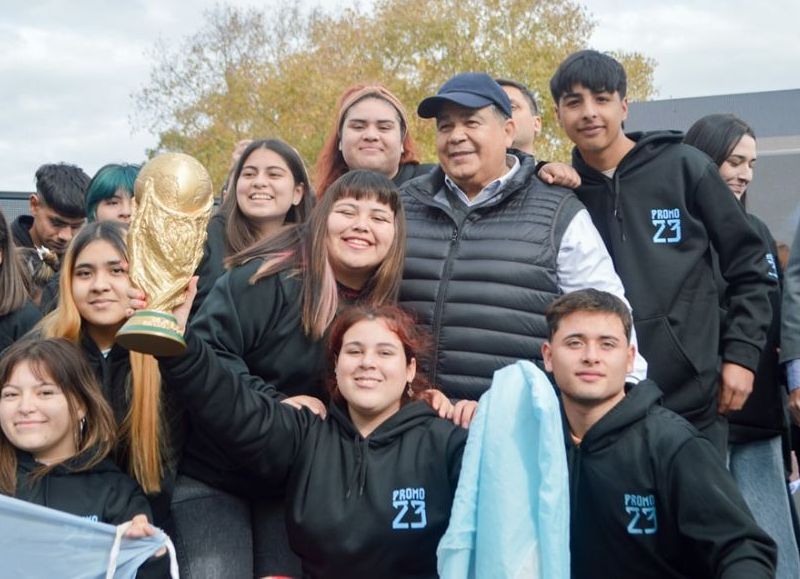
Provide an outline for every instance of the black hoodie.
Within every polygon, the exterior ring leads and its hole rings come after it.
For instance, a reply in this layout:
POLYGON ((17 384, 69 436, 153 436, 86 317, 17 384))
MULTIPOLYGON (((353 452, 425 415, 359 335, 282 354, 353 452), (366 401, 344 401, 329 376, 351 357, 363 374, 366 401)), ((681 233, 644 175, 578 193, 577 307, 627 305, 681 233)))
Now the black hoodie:
MULTIPOLYGON (((752 392, 741 410, 728 414, 729 426, 729 440, 734 443, 742 443, 771 438, 784 434, 788 428, 785 379, 780 367, 779 359, 781 309, 781 289, 780 284, 772 288, 769 295, 773 313, 765 347, 762 352, 752 392)), ((782 274, 777 262, 777 250, 776 243, 767 226, 754 215, 748 214, 748 218, 765 243, 766 259, 771 263, 773 277, 782 281, 782 274)))
POLYGON ((646 380, 631 388, 627 396, 590 428, 578 446, 573 445, 569 431, 565 435, 570 471, 572 578, 579 579, 602 576, 623 579, 707 577, 754 579, 774 577, 776 550, 774 543, 756 524, 737 487, 714 447, 693 427, 678 415, 660 406, 661 392, 653 382, 646 380))
POLYGON ((22 337, 36 325, 41 318, 41 314, 34 304, 27 299, 21 308, 0 316, 0 353, 22 337))
POLYGON ((90 470, 75 472, 75 463, 70 462, 54 467, 49 473, 32 484, 29 482, 32 472, 41 465, 28 453, 17 451, 18 462, 16 498, 29 502, 76 515, 94 521, 118 525, 132 519, 134 515, 145 514, 151 522, 152 516, 148 502, 137 483, 122 471, 109 459, 105 459, 90 470))
POLYGON ((717 166, 703 152, 682 143, 683 134, 672 131, 628 134, 636 143, 619 164, 611 179, 586 164, 576 148, 573 153, 573 163, 583 182, 576 194, 585 204, 608 249, 632 307, 640 349, 648 364, 648 375, 664 389, 664 404, 702 428, 716 417, 719 370, 719 357, 755 371, 772 314, 767 291, 774 285, 764 258, 764 243, 750 225, 743 210, 720 177, 717 166), (728 315, 721 321, 710 246, 718 252, 722 274, 728 283, 728 315))
MULTIPOLYGON (((257 259, 229 270, 215 284, 201 310, 191 323, 186 335, 193 338, 183 355, 159 360, 163 376, 168 386, 184 381, 203 382, 212 387, 234 380, 252 389, 280 399, 303 394, 325 399, 322 342, 309 339, 303 331, 300 307, 302 288, 301 281, 288 270, 266 277, 251 285, 249 280, 264 261, 257 259)), ((236 467, 211 433, 189 417, 186 441, 179 472, 240 496, 252 496, 253 487, 251 477, 236 467)))
MULTIPOLYGON (((75 515, 97 522, 119 525, 132 519, 135 515, 145 514, 151 523, 153 519, 148 501, 137 483, 117 467, 114 462, 106 458, 90 469, 81 471, 74 470, 81 464, 73 459, 55 467, 46 475, 31 482, 31 475, 35 469, 42 466, 28 453, 17 450, 17 485, 15 497, 21 500, 75 515)), ((150 559, 138 570, 137 577, 153 579, 169 576, 169 557, 164 556, 156 559, 150 559)))
MULTIPOLYGON (((439 418, 424 402, 408 403, 364 439, 354 427, 345 408, 331 403, 327 420, 321 420, 306 409, 299 411, 234 380, 213 384, 203 380, 181 379, 171 383, 182 395, 195 423, 218 441, 231 458, 263 480, 259 483, 264 494, 286 489, 287 526, 291 548, 301 557, 305 576, 338 578, 409 577, 436 577, 436 547, 447 526, 468 431, 439 418)), ((190 331, 186 338, 193 342, 198 340, 190 331)), ((206 344, 198 343, 189 346, 207 348, 206 344)))
POLYGON ((30 230, 33 224, 34 218, 29 215, 19 215, 13 222, 11 226, 13 236, 16 247, 35 248, 35 245, 30 234, 30 230))

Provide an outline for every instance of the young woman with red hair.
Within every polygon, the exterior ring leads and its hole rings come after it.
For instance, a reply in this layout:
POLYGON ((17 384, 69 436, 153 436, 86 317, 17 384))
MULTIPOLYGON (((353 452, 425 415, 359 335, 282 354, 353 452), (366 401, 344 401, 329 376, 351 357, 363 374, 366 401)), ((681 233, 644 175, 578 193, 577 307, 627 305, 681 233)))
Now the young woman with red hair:
POLYGON ((417 361, 430 347, 411 317, 395 306, 350 307, 340 312, 330 329, 327 347, 330 401, 325 421, 306 408, 298 411, 233 379, 212 384, 202 380, 184 380, 171 383, 195 423, 215 438, 231 458, 256 477, 262 495, 286 491, 288 542, 302 560, 304 577, 436 577, 436 547, 448 524, 468 431, 438 416, 426 402, 417 399, 428 386, 417 368, 417 361))
POLYGON ((434 166, 429 164, 420 164, 416 145, 409 132, 407 115, 404 107, 397 97, 382 85, 377 84, 354 84, 343 92, 337 105, 338 114, 335 123, 327 137, 318 157, 315 170, 316 195, 321 196, 336 179, 350 170, 363 169, 378 172, 390 179, 398 186, 409 179, 428 173, 434 166))

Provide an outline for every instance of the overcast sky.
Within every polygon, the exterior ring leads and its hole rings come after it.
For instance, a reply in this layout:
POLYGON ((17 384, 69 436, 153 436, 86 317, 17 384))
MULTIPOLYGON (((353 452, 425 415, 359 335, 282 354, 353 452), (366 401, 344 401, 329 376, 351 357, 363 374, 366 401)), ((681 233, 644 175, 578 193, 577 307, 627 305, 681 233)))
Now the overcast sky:
MULTIPOLYGON (((146 84, 151 64, 149 52, 158 38, 181 40, 202 26, 202 9, 213 6, 213 0, 128 0, 121 2, 102 0, 4 0, 0 35, 0 190, 31 190, 34 172, 41 163, 63 161, 78 164, 91 175, 106 162, 143 162, 146 148, 156 146, 157 137, 131 125, 132 94, 146 84)), ((659 98, 682 97, 800 88, 800 32, 800 0, 777 0, 762 4, 741 0, 697 0, 689 2, 669 2, 650 0, 587 0, 583 2, 598 23, 590 46, 602 50, 638 50, 657 60, 655 83, 659 98)), ((329 6, 351 4, 345 0, 307 0, 313 4, 329 6)), ((231 4, 269 6, 271 1, 229 0, 231 4)))

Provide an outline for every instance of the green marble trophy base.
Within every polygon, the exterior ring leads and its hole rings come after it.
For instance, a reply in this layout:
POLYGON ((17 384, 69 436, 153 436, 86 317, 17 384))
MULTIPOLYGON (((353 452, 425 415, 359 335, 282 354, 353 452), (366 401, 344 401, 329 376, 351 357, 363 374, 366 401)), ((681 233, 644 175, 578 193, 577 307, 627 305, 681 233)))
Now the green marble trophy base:
POLYGON ((141 310, 134 313, 116 334, 116 342, 125 348, 129 350, 157 356, 168 357, 182 354, 186 348, 185 341, 174 316, 168 313, 152 310, 141 310))

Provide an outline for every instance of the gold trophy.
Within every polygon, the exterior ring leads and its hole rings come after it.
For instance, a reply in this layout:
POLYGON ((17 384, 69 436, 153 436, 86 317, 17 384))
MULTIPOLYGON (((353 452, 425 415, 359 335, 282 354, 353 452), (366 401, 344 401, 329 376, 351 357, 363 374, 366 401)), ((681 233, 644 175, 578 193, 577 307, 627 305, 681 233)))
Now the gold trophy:
POLYGON ((160 356, 174 356, 183 352, 186 345, 172 310, 182 302, 187 285, 202 258, 208 223, 213 205, 212 181, 204 166, 191 156, 177 153, 166 153, 158 156, 146 163, 136 179, 134 190, 136 207, 128 235, 129 270, 132 283, 146 293, 149 309, 137 311, 116 334, 116 341, 129 350, 160 356))

